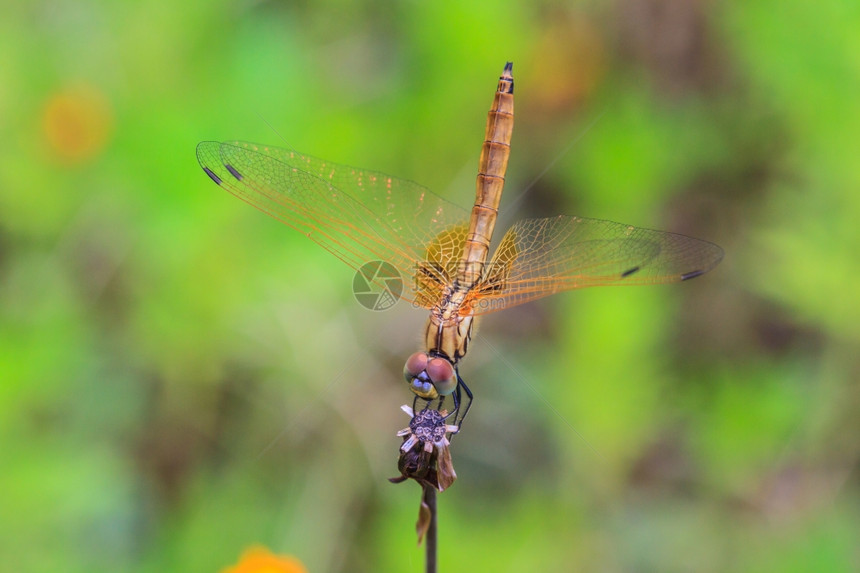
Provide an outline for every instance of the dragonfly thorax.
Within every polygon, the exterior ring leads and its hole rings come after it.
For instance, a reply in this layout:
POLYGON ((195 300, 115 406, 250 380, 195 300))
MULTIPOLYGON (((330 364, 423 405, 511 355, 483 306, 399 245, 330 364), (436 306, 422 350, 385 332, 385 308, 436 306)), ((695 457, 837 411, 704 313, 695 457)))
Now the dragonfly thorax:
POLYGON ((460 322, 465 316, 473 314, 470 303, 472 286, 465 286, 460 282, 446 286, 438 301, 431 309, 431 316, 435 318, 439 324, 452 324, 456 322, 460 322))
POLYGON ((470 311, 462 313, 463 307, 458 306, 454 307, 448 307, 444 313, 431 312, 426 324, 425 333, 425 349, 430 355, 446 357, 454 366, 466 355, 472 332, 473 317, 470 311))

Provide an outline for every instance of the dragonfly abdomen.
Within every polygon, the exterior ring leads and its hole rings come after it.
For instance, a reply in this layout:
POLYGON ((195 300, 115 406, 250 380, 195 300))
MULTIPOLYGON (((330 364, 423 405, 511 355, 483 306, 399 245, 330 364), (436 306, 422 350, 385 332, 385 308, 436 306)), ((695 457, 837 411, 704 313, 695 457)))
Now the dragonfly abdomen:
POLYGON ((482 276, 498 212, 510 150, 510 144, 513 125, 513 91, 512 64, 508 62, 499 81, 493 104, 489 112, 476 183, 476 198, 471 213, 469 229, 467 234, 458 277, 460 283, 466 285, 474 285, 482 276))

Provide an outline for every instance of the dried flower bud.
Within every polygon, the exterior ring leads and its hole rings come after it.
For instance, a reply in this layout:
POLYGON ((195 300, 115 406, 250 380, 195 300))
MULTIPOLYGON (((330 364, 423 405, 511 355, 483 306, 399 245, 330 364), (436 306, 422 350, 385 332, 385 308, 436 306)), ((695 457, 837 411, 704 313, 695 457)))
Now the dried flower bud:
POLYGON ((398 464, 401 475, 389 480, 394 483, 400 483, 409 479, 413 479, 423 486, 428 485, 441 492, 451 486, 456 478, 449 449, 448 435, 459 430, 456 426, 447 425, 445 421, 446 411, 426 408, 416 413, 408 405, 401 408, 412 418, 408 427, 399 431, 397 435, 403 437, 398 464))

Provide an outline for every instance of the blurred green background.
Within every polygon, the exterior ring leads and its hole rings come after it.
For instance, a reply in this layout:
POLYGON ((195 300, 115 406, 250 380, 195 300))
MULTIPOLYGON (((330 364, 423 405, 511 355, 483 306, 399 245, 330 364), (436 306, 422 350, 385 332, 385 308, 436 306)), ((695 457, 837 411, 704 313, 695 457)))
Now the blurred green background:
POLYGON ((416 349, 426 313, 406 308, 368 313, 351 297, 352 271, 318 246, 217 188, 196 164, 194 146, 203 139, 243 139, 276 145, 418 181, 460 205, 470 206, 486 115, 503 64, 514 61, 517 115, 501 227, 520 216, 574 214, 690 234, 723 245, 727 257, 713 272, 692 282, 658 287, 586 289, 492 315, 484 320, 460 371, 477 396, 467 424, 452 449, 459 480, 440 497, 441 571, 856 571, 860 566, 860 415, 860 305, 856 289, 860 273, 860 4, 846 0, 813 3, 652 0, 621 2, 485 1, 467 2, 90 2, 38 1, 5 6, 0 28, 0 550, 3 571, 220 571, 253 543, 298 556, 314 572, 423 571, 414 531, 420 490, 414 483, 392 486, 407 391, 400 374, 405 357, 416 349))

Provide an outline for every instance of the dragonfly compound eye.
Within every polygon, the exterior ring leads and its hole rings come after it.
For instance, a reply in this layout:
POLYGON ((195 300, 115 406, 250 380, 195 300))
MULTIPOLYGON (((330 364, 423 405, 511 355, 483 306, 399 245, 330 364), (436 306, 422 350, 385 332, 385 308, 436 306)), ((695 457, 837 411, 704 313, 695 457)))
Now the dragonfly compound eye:
POLYGON ((408 358, 404 367, 404 376, 407 382, 411 384, 412 380, 426 371, 428 360, 428 355, 423 352, 416 352, 408 358))
POLYGON ((404 367, 404 377, 410 388, 415 394, 424 399, 429 400, 437 398, 439 394, 432 380, 427 371, 428 363, 428 355, 423 352, 416 352, 408 358, 404 367))
POLYGON ((457 383, 457 377, 453 365, 446 358, 436 357, 429 360, 427 364, 426 371, 436 390, 441 395, 449 395, 455 390, 457 383))

